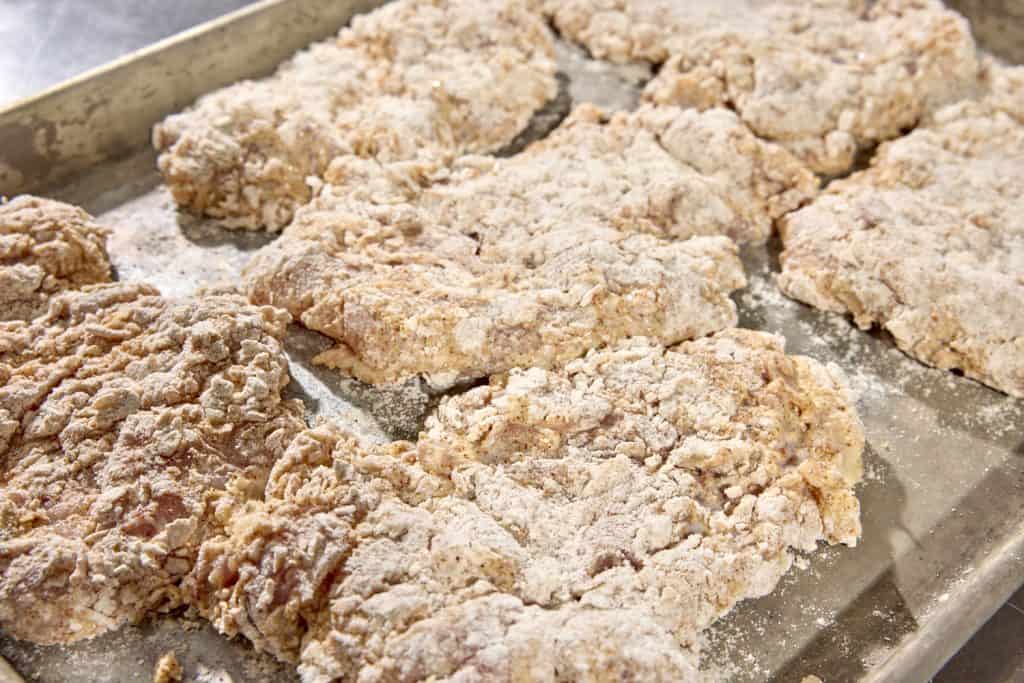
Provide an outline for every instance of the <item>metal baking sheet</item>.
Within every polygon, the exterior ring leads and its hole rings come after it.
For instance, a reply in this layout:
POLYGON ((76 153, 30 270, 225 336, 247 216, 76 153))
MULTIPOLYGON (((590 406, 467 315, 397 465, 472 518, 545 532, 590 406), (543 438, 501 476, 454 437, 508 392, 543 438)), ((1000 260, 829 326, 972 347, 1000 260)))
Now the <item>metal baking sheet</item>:
MULTIPOLYGON (((827 681, 926 681, 1024 580, 1024 404, 951 373, 926 368, 902 354, 884 334, 861 332, 842 316, 823 313, 784 298, 774 285, 779 244, 743 249, 750 285, 736 294, 742 326, 782 333, 791 351, 838 364, 850 377, 867 431, 866 478, 859 488, 865 536, 857 549, 827 548, 800 560, 772 595, 742 604, 708 632, 703 651, 709 678, 733 681, 797 681, 811 673, 827 681)), ((153 122, 203 93, 236 79, 264 74, 273 61, 260 56, 271 42, 273 60, 338 29, 352 14, 375 3, 270 0, 187 33, 0 113, 0 194, 31 190, 83 205, 114 230, 109 247, 120 280, 147 280, 168 294, 185 295, 201 287, 236 282, 239 269, 272 236, 228 231, 177 212, 156 171, 147 133, 153 122)), ((252 650, 243 640, 228 641, 188 613, 163 616, 75 646, 37 647, 0 636, 0 652, 28 681, 149 681, 158 656, 173 649, 184 666, 187 681, 213 681, 225 673, 235 681, 296 681, 294 670, 252 650)), ((417 382, 382 392, 315 366, 309 360, 326 342, 321 336, 294 326, 287 341, 294 379, 288 390, 305 401, 312 415, 340 419, 376 439, 411 435, 436 398, 417 382)), ((613 67, 588 59, 582 51, 560 43, 561 92, 518 145, 544 134, 574 102, 593 101, 610 108, 631 108, 647 69, 613 67)))

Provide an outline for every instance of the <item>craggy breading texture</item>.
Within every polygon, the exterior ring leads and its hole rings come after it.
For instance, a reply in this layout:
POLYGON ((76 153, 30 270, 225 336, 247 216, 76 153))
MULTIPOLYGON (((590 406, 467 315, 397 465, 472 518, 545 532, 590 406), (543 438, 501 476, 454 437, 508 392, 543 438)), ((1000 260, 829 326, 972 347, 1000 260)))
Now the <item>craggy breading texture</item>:
POLYGON ((771 232, 772 220, 810 200, 818 184, 812 173, 781 148, 756 140, 731 112, 656 108, 605 118, 595 107, 584 105, 546 139, 512 158, 464 157, 451 167, 427 163, 380 164, 355 157, 336 158, 326 176, 331 183, 314 202, 302 209, 280 239, 263 249, 246 268, 247 292, 254 301, 283 307, 309 328, 333 338, 338 345, 316 359, 370 383, 387 383, 422 374, 438 387, 522 366, 548 367, 625 336, 643 334, 668 344, 708 334, 736 323, 736 312, 727 294, 746 283, 732 240, 761 241, 771 232))
POLYGON ((597 57, 619 62, 642 60, 665 64, 644 91, 648 102, 703 108, 729 106, 760 136, 783 145, 821 174, 838 174, 852 167, 858 150, 897 136, 937 107, 960 99, 976 80, 978 61, 967 21, 935 0, 825 0, 820 2, 749 0, 722 3, 718 0, 556 0, 547 6, 561 34, 584 45, 597 57))
MULTIPOLYGON (((701 112, 670 107, 643 106, 636 112, 608 115, 592 105, 583 105, 575 109, 560 128, 490 174, 465 187, 461 194, 478 193, 496 197, 478 208, 479 218, 494 226, 512 221, 521 208, 509 209, 497 203, 499 199, 522 204, 532 191, 546 202, 546 222, 567 221, 584 214, 628 232, 643 232, 677 240, 702 235, 725 235, 740 243, 763 242, 771 235, 774 221, 814 198, 819 182, 810 170, 780 146, 760 140, 728 109, 713 109, 701 112)), ((464 195, 457 207, 463 209, 471 199, 464 195)))
POLYGON ((298 436, 272 471, 263 500, 223 511, 223 535, 206 541, 186 586, 189 600, 225 634, 244 634, 261 649, 298 664, 303 681, 546 681, 695 680, 697 668, 697 634, 743 599, 769 593, 791 564, 792 550, 813 551, 820 540, 855 545, 860 533, 859 506, 851 487, 861 476, 862 427, 839 373, 808 358, 785 355, 780 336, 733 329, 668 350, 646 339, 628 339, 574 361, 563 370, 519 369, 443 403, 416 444, 367 445, 330 423, 298 436))
POLYGON ((193 108, 168 118, 154 129, 153 141, 160 154, 158 165, 177 203, 191 212, 218 218, 226 227, 279 230, 291 220, 294 210, 312 198, 330 161, 337 155, 351 154, 388 161, 422 158, 446 160, 457 154, 491 152, 510 142, 527 124, 532 114, 557 93, 551 36, 541 19, 514 0, 400 0, 358 17, 334 39, 313 45, 280 67, 274 76, 257 82, 245 81, 203 97, 193 108))
POLYGON ((111 281, 111 267, 105 246, 107 230, 96 224, 86 212, 68 204, 27 195, 22 195, 0 206, 0 321, 29 320, 45 312, 51 296, 62 291, 111 281))
POLYGON ((289 378, 281 341, 289 316, 276 308, 251 306, 238 296, 208 296, 201 299, 168 300, 144 284, 108 284, 55 295, 47 313, 31 322, 0 322, 0 626, 8 635, 47 644, 86 639, 180 602, 178 584, 189 571, 213 510, 230 496, 260 495, 271 466, 294 435, 304 428, 301 404, 279 397, 289 378))
POLYGON ((935 367, 960 370, 966 375, 1016 397, 1024 397, 1024 199, 1024 67, 990 72, 991 95, 977 101, 966 101, 943 109, 926 125, 903 138, 883 145, 867 170, 835 183, 813 204, 789 216, 785 222, 780 287, 788 295, 824 310, 851 313, 861 329, 878 324, 891 333, 899 347, 913 357, 935 367))

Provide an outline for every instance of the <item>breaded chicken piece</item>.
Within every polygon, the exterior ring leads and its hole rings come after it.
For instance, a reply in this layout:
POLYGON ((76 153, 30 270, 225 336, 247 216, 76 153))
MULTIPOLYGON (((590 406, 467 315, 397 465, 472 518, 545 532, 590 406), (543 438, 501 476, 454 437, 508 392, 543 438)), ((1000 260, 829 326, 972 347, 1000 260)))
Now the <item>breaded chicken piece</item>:
POLYGON ((97 635, 179 602, 178 584, 189 571, 215 508, 233 496, 260 495, 271 466, 297 432, 304 428, 301 405, 279 397, 290 376, 280 342, 289 316, 272 308, 251 306, 237 296, 208 296, 201 299, 168 300, 144 284, 108 284, 55 295, 47 313, 31 322, 0 322, 0 626, 8 635, 44 644, 69 642, 97 635))
POLYGON ((225 634, 241 633, 282 659, 297 662, 303 681, 545 681, 694 680, 698 668, 696 635, 743 599, 769 593, 791 564, 791 550, 813 551, 820 540, 854 545, 860 533, 859 506, 851 487, 860 478, 863 431, 839 373, 807 358, 784 355, 782 338, 753 331, 731 330, 668 350, 645 339, 627 339, 556 370, 518 370, 444 403, 416 444, 366 445, 335 424, 325 424, 298 437, 272 471, 264 499, 225 513, 223 534, 206 542, 187 584, 188 599, 225 634))
POLYGON ((447 222, 480 222, 490 231, 505 231, 505 240, 518 240, 566 222, 581 221, 609 224, 623 232, 652 234, 671 239, 723 235, 741 243, 762 242, 770 236, 774 220, 808 202, 817 192, 818 182, 813 173, 784 149, 756 138, 734 113, 722 108, 701 112, 670 107, 641 107, 638 111, 608 115, 594 105, 581 105, 551 134, 512 159, 483 164, 475 174, 466 173, 465 182, 423 195, 419 203, 438 206, 433 210, 447 222))
POLYGON ((399 0, 355 19, 334 39, 316 44, 285 63, 267 80, 242 82, 201 98, 193 108, 170 117, 154 129, 153 142, 160 154, 158 165, 178 204, 191 212, 218 218, 227 227, 277 231, 289 222, 295 209, 309 201, 321 184, 321 176, 334 156, 351 154, 388 161, 422 158, 446 160, 454 155, 493 151, 510 142, 527 124, 532 114, 557 93, 552 39, 542 20, 515 0, 399 0))
POLYGON ((0 206, 0 321, 29 320, 45 312, 51 296, 59 292, 111 281, 111 265, 106 249, 107 230, 95 223, 92 217, 79 208, 59 202, 23 194, 0 206))
POLYGON ((858 150, 897 136, 929 112, 963 97, 976 81, 979 64, 967 21, 935 0, 827 0, 816 2, 797 0, 744 0, 740 2, 652 0, 558 0, 545 5, 562 34, 586 46, 595 56, 618 62, 642 60, 664 65, 645 89, 644 98, 649 102, 702 108, 730 106, 757 135, 785 146, 818 173, 839 174, 852 167, 858 150))
POLYGON ((867 170, 831 185, 818 201, 786 218, 780 287, 788 295, 822 309, 851 314, 863 330, 877 324, 891 333, 900 349, 930 366, 961 370, 965 375, 1016 397, 1024 397, 1024 199, 1024 68, 991 67, 986 82, 990 94, 978 101, 966 101, 943 109, 926 125, 903 138, 883 145, 867 170))
POLYGON ((438 387, 522 366, 547 367, 579 356, 593 347, 639 333, 669 344, 701 336, 735 324, 735 309, 727 294, 745 284, 735 245, 723 235, 746 241, 764 240, 777 217, 809 200, 816 188, 816 178, 783 149, 757 140, 730 112, 719 110, 701 113, 668 108, 646 109, 605 119, 597 109, 583 105, 547 139, 508 159, 466 157, 452 168, 420 163, 379 164, 354 157, 337 158, 326 176, 331 183, 317 200, 301 210, 280 239, 263 249, 246 268, 247 293, 254 301, 284 307, 306 326, 339 342, 317 360, 369 383, 390 383, 422 374, 438 387))

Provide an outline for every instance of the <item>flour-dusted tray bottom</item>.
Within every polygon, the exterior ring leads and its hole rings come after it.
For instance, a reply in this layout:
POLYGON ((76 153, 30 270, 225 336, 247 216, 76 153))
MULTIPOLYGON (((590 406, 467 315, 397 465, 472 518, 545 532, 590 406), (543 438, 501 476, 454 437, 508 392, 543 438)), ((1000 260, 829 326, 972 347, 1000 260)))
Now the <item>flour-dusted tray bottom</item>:
MULTIPOLYGON (((707 633, 704 659, 711 672, 731 681, 797 681, 812 673, 826 681, 875 680, 924 680, 935 672, 1020 583, 1024 558, 1024 403, 947 372, 927 368, 903 355, 884 334, 859 332, 845 317, 820 312, 785 298, 773 283, 779 247, 775 242, 742 250, 750 285, 736 294, 741 326, 784 334, 788 351, 839 365, 849 376, 866 429, 865 481, 857 488, 863 511, 864 539, 858 548, 828 548, 799 561, 773 594, 741 605, 707 633)), ((221 230, 214 224, 178 214, 156 171, 153 152, 141 147, 134 154, 93 167, 71 183, 54 186, 45 194, 80 204, 114 230, 109 246, 119 280, 150 282, 169 295, 185 295, 202 286, 237 283, 239 271, 253 252, 274 236, 221 230)), ((202 621, 173 614, 74 646, 38 647, 0 636, 0 653, 31 681, 150 681, 157 658, 174 649, 190 680, 216 681, 218 671, 231 675, 236 683, 297 680, 292 667, 255 652, 242 640, 228 641, 202 621)), ((304 400, 312 416, 336 417, 374 439, 413 435, 434 397, 417 381, 387 392, 368 387, 311 364, 312 357, 329 344, 323 337, 294 326, 287 340, 293 378, 289 391, 304 400)), ((644 69, 614 68, 588 60, 578 50, 561 44, 559 59, 565 75, 560 99, 537 120, 533 135, 540 136, 576 101, 593 101, 610 108, 632 107, 644 69)))

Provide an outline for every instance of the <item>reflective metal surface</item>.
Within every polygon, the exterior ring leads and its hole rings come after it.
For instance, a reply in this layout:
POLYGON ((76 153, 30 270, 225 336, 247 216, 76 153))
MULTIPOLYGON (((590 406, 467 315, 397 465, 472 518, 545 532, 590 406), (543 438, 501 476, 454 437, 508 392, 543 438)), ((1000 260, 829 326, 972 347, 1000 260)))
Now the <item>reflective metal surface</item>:
POLYGON ((275 65, 302 47, 337 31, 355 12, 380 3, 373 0, 265 0, 79 76, 65 83, 0 112, 0 194, 12 195, 64 180, 107 160, 129 155, 148 143, 152 125, 171 112, 182 109, 203 93, 242 79, 267 74, 275 65))
MULTIPOLYGON (((709 633, 704 653, 710 674, 735 681, 796 681, 812 673, 827 681, 926 681, 1020 584, 1024 565, 1024 404, 943 370, 930 370, 903 355, 884 334, 863 333, 842 317, 823 313, 784 298, 774 284, 778 244, 743 251, 751 286, 736 295, 743 326, 785 334, 789 350, 840 365, 850 377, 867 430, 866 479, 857 490, 863 506, 864 538, 858 549, 826 549, 799 561, 775 593, 741 605, 709 633)), ((274 43, 274 54, 288 54, 317 32, 330 33, 347 18, 341 1, 271 0, 236 18, 230 18, 0 115, 0 178, 0 191, 78 174, 45 188, 47 194, 84 205, 115 231, 109 247, 120 279, 151 281, 169 294, 186 294, 199 287, 233 280, 254 249, 272 237, 236 233, 178 214, 153 168, 154 158, 145 143, 149 125, 195 96, 231 80, 266 71, 265 44, 274 43), (22 154, 5 147, 3 135, 12 126, 45 143, 51 130, 59 131, 52 141, 22 154), (91 106, 105 112, 102 116, 74 119, 91 106), (88 142, 84 156, 74 151, 88 142)), ((164 618, 73 647, 41 648, 0 638, 0 652, 31 680, 148 681, 157 656, 174 648, 192 681, 202 665, 230 673, 236 681, 294 681, 293 673, 238 641, 229 643, 201 624, 182 630, 177 619, 164 618)), ((319 336, 296 328, 287 345, 293 362, 293 388, 315 414, 348 420, 376 438, 413 429, 431 399, 417 385, 386 394, 341 379, 310 364, 319 336)), ((589 61, 576 49, 560 46, 564 99, 599 99, 608 107, 629 107, 635 99, 638 74, 589 61)))
POLYGON ((251 4, 256 0, 69 0, 0 0, 0 101, 1 105, 29 96, 86 71, 201 23, 251 4))

